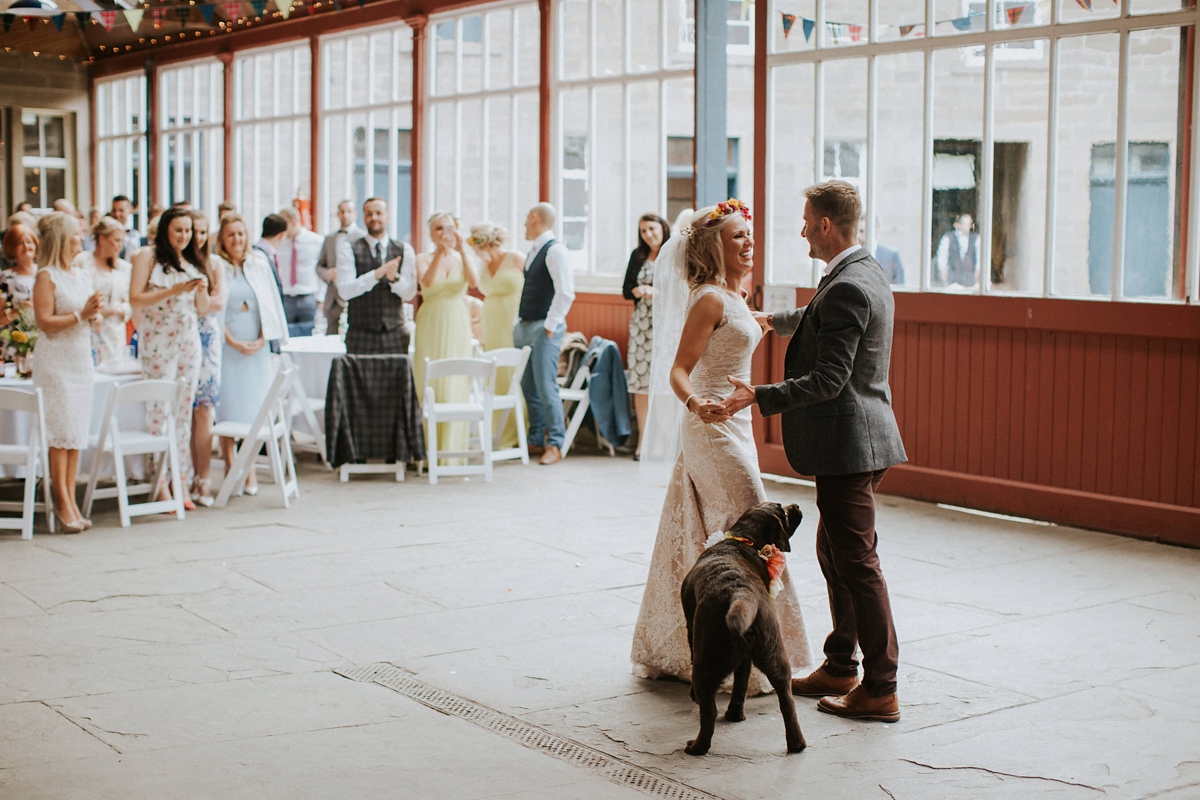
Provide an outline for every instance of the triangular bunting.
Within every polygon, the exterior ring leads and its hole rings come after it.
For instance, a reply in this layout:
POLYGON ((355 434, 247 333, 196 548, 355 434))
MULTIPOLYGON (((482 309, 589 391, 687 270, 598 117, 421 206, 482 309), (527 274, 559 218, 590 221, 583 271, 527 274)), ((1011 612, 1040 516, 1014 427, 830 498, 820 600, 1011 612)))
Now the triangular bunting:
POLYGON ((791 30, 797 18, 794 14, 782 13, 782 26, 785 39, 789 36, 791 30))
POLYGON ((152 8, 151 11, 153 27, 157 29, 161 28, 166 9, 164 8, 152 8))
POLYGON ((73 12, 73 13, 78 25, 81 30, 85 30, 88 23, 91 17, 91 12, 81 11, 73 12))
POLYGON ((256 18, 260 18, 265 11, 267 4, 267 0, 252 0, 251 4, 256 18))
POLYGON ((808 42, 815 27, 815 21, 807 18, 802 18, 802 28, 806 42, 808 42))
POLYGON ((909 24, 911 25, 902 25, 899 29, 901 38, 905 37, 911 33, 917 26, 909 24))
POLYGON ((1006 7, 1005 12, 1010 26, 1017 26, 1027 6, 1022 5, 1018 6, 1006 7))
POLYGON ((203 4, 199 6, 201 13, 206 25, 211 26, 215 11, 215 4, 203 4))
POLYGON ((30 32, 34 32, 36 24, 36 20, 34 17, 26 16, 24 20, 30 32))
POLYGON ((1092 4, 1091 0, 1076 0, 1078 5, 1085 10, 1092 11, 1092 4))
POLYGON ((276 0, 276 7, 283 19, 288 19, 292 10, 291 0, 276 0))
POLYGON ((144 16, 144 10, 140 9, 130 9, 123 12, 130 27, 133 32, 137 32, 144 16))
POLYGON ((969 31, 972 27, 972 18, 969 16, 966 17, 962 17, 950 20, 951 24, 959 31, 969 31))
POLYGON ((51 17, 51 21, 52 21, 57 31, 61 33, 65 19, 66 15, 64 13, 60 13, 51 17))
POLYGON ((236 21, 240 15, 240 2, 225 2, 222 6, 222 10, 228 21, 232 23, 236 21))
POLYGON ((2 27, 4 33, 8 33, 12 25, 15 20, 15 16, 12 14, 2 14, 0 17, 0 27, 2 27))
POLYGON ((190 14, 191 8, 190 6, 176 6, 173 10, 182 27, 186 30, 186 24, 190 14))
POLYGON ((862 27, 861 25, 848 25, 850 40, 853 42, 861 42, 862 27))

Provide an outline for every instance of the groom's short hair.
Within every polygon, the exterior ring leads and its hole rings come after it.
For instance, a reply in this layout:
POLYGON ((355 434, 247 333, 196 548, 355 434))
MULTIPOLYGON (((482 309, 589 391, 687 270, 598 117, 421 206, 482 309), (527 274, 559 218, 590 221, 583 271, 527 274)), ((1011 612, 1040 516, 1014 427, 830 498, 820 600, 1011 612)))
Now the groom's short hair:
POLYGON ((861 213, 861 203, 856 189, 846 181, 831 180, 810 186, 804 190, 804 194, 816 215, 830 219, 834 227, 847 236, 856 237, 858 223, 861 213))

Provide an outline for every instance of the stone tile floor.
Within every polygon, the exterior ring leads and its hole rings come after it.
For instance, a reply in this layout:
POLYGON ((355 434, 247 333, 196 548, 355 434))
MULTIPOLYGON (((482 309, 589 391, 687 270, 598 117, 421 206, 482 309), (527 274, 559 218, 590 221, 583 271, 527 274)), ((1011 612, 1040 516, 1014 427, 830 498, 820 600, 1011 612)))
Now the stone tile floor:
MULTIPOLYGON (((1193 800, 1200 790, 1200 553, 1091 532, 988 518, 897 498, 881 498, 880 547, 902 642, 901 721, 895 725, 848 722, 817 713, 811 700, 797 703, 809 750, 787 757, 775 698, 750 699, 745 724, 720 724, 710 756, 693 760, 680 749, 698 725, 684 684, 637 680, 628 673, 628 650, 661 502, 661 489, 643 484, 632 461, 575 454, 557 468, 498 466, 494 483, 356 478, 349 486, 309 461, 301 465, 303 496, 285 511, 270 487, 221 511, 200 509, 185 522, 144 518, 121 530, 114 510, 96 515, 97 528, 83 535, 0 536, 0 798, 635 798, 648 796, 374 684, 346 680, 332 670, 380 662, 395 663, 422 681, 715 796, 726 798, 1155 798, 1193 800)), ((768 482, 772 499, 799 502, 807 515, 789 561, 816 644, 830 628, 824 586, 810 546, 817 513, 809 487, 768 482)))

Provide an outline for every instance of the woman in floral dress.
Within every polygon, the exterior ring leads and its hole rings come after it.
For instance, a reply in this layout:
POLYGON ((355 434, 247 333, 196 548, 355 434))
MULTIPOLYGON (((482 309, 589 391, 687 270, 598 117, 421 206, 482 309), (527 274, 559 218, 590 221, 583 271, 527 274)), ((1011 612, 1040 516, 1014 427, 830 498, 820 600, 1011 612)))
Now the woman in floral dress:
POLYGON ((670 224, 655 213, 646 213, 639 219, 639 244, 630 256, 624 283, 624 297, 636 303, 629 325, 626 378, 628 391, 634 395, 639 437, 634 460, 640 460, 643 432, 646 426, 649 402, 651 353, 653 348, 653 327, 652 300, 654 293, 653 280, 655 264, 660 248, 670 237, 670 224))
POLYGON ((215 501, 210 489, 209 477, 212 454, 212 430, 214 411, 220 397, 223 343, 223 313, 228 288, 223 269, 216 258, 210 254, 209 223, 204 213, 192 210, 190 214, 193 224, 193 237, 194 249, 202 264, 204 273, 209 282, 209 296, 208 313, 198 318, 198 330, 201 347, 201 361, 196 393, 193 403, 191 449, 194 471, 190 494, 192 501, 210 508, 215 501))

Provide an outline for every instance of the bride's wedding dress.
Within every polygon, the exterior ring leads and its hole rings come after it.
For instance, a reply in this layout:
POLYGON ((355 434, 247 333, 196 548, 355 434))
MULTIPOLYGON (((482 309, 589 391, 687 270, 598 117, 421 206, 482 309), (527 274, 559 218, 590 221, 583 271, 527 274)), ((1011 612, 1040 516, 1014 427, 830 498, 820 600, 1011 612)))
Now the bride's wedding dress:
MULTIPOLYGON (((722 423, 707 424, 691 413, 684 415, 680 439, 682 448, 669 483, 633 640, 632 653, 635 674, 652 678, 668 675, 690 681, 691 657, 680 599, 681 583, 703 550, 710 533, 727 531, 747 509, 767 500, 760 474, 749 408, 722 423)), ((725 305, 725 317, 712 335, 691 376, 694 393, 703 398, 726 398, 733 390, 727 375, 750 381, 752 356, 763 334, 744 300, 722 286, 704 285, 694 290, 688 302, 688 312, 703 294, 718 293, 725 305)), ((793 673, 811 668, 809 646, 794 588, 785 569, 783 589, 774 602, 793 673)), ((770 691, 770 682, 755 668, 749 688, 751 695, 770 691)))

